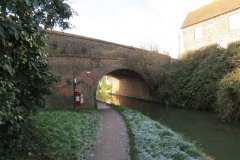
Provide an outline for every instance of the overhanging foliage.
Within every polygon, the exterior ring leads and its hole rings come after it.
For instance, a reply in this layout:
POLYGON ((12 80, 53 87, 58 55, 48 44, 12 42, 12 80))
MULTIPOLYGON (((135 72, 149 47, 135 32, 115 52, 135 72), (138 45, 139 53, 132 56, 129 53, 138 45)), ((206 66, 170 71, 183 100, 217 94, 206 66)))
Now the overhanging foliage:
POLYGON ((5 149, 4 154, 8 154, 6 150, 11 151, 15 149, 22 149, 24 148, 23 144, 25 128, 29 127, 31 123, 28 118, 29 113, 38 111, 38 109, 44 107, 45 101, 44 96, 51 93, 51 85, 54 80, 54 76, 49 71, 47 58, 47 54, 44 49, 46 36, 43 29, 51 29, 57 25, 63 29, 69 28, 69 24, 67 20, 72 16, 72 9, 62 0, 9 0, 0 2, 0 142, 0 155, 3 154, 3 148, 5 149))
MULTIPOLYGON (((229 87, 231 88, 233 87, 236 93, 240 92, 238 87, 239 83, 235 77, 234 81, 232 74, 237 74, 237 71, 231 73, 234 69, 239 67, 240 53, 240 42, 236 42, 229 45, 227 49, 222 48, 217 45, 213 45, 202 48, 198 50, 185 53, 180 59, 170 64, 161 67, 158 73, 155 78, 156 79, 155 83, 158 88, 158 94, 161 100, 167 104, 180 107, 189 108, 200 110, 209 110, 213 111, 217 110, 221 118, 225 120, 235 120, 240 118, 239 110, 239 106, 235 107, 230 104, 232 96, 230 95, 234 93, 226 93, 229 87), (229 105, 235 109, 228 108, 229 106, 229 105), (230 111, 231 109, 231 113, 226 113, 230 111), (216 103, 218 97, 218 103, 216 103), (224 104, 219 104, 224 102, 224 104), (232 73, 229 75, 227 74, 232 73)), ((239 96, 238 93, 236 98, 235 103, 239 101, 239 96)))

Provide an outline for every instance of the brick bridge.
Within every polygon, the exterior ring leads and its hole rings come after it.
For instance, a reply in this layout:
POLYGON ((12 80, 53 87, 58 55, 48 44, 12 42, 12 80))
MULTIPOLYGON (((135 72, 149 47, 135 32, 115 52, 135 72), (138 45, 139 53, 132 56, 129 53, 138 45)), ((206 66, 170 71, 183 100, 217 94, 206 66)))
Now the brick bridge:
POLYGON ((132 47, 109 42, 75 35, 53 31, 48 31, 49 36, 48 51, 50 53, 49 60, 52 72, 57 76, 57 82, 55 86, 54 94, 48 98, 47 108, 60 107, 73 107, 73 76, 77 76, 77 89, 84 92, 84 104, 80 107, 89 107, 91 108, 96 106, 96 90, 99 80, 105 75, 109 75, 117 79, 115 94, 146 100, 155 100, 155 99, 150 88, 149 76, 151 76, 149 71, 154 67, 163 65, 171 61, 169 56, 168 56, 132 47))

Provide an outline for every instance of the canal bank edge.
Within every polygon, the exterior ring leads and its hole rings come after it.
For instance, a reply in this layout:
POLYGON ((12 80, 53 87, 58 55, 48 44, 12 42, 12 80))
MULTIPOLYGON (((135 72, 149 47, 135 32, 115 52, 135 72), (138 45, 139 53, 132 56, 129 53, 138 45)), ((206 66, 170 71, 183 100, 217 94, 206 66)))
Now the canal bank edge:
POLYGON ((154 121, 138 112, 128 108, 111 104, 111 106, 121 114, 126 124, 128 132, 130 145, 130 153, 132 160, 144 160, 149 159, 147 160, 160 159, 170 159, 168 158, 177 159, 192 159, 205 160, 209 159, 202 149, 194 144, 190 143, 186 138, 176 133, 170 129, 162 125, 158 122, 154 121))

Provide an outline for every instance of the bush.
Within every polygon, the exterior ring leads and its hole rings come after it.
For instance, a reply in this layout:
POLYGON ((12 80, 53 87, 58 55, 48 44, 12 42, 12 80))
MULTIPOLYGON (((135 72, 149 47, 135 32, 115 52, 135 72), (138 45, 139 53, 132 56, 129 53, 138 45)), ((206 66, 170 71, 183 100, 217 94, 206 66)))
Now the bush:
POLYGON ((220 119, 227 121, 235 121, 239 120, 240 116, 240 65, 240 40, 239 42, 235 42, 230 44, 227 49, 227 54, 229 57, 228 61, 230 64, 230 66, 228 70, 229 71, 224 78, 220 81, 218 86, 219 88, 217 94, 217 100, 216 104, 215 109, 218 114, 220 119))
POLYGON ((9 151, 25 149, 24 145, 28 138, 27 131, 32 122, 29 119, 29 114, 37 111, 45 106, 45 95, 51 94, 51 85, 54 81, 54 76, 49 71, 47 56, 45 51, 46 41, 46 36, 43 29, 51 29, 57 25, 63 29, 69 28, 69 24, 66 20, 72 15, 72 9, 62 0, 61 1, 51 0, 47 1, 37 0, 32 1, 28 0, 16 1, 11 0, 7 1, 0 1, 0 81, 0 155, 7 153, 9 151))
POLYGON ((155 77, 158 84, 158 94, 162 102, 166 102, 171 105, 180 107, 197 109, 200 110, 216 110, 219 114, 219 118, 230 121, 239 119, 239 110, 238 112, 239 104, 239 68, 240 58, 240 41, 229 44, 227 50, 217 45, 213 45, 202 48, 198 50, 187 52, 178 60, 170 64, 168 64, 160 68, 159 74, 155 77))
POLYGON ((161 77, 163 78, 168 77, 165 79, 170 79, 163 85, 159 85, 159 92, 166 90, 166 88, 171 90, 168 90, 168 96, 170 104, 177 106, 188 108, 192 108, 200 110, 213 110, 213 105, 216 98, 215 94, 217 90, 217 82, 223 77, 226 72, 228 67, 226 50, 222 48, 217 45, 213 45, 201 49, 196 51, 192 51, 184 54, 180 59, 167 68, 165 67, 163 72, 166 72, 165 76, 161 77))
POLYGON ((233 69, 239 66, 240 62, 240 41, 236 41, 238 42, 234 42, 230 44, 229 45, 227 49, 227 54, 229 58, 228 60, 230 64, 231 62, 231 69, 233 69))
POLYGON ((237 121, 240 117, 240 68, 238 68, 232 72, 228 74, 223 78, 219 84, 219 89, 217 93, 217 97, 216 110, 219 114, 220 119, 228 121, 237 121))

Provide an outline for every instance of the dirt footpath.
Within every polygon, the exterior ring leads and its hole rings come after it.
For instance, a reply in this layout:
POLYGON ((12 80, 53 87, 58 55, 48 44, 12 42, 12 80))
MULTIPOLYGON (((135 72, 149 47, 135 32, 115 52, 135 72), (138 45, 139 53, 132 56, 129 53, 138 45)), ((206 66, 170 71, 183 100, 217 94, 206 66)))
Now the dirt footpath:
POLYGON ((93 153, 90 154, 90 160, 130 160, 129 151, 129 141, 127 132, 125 124, 121 116, 113 109, 109 107, 104 103, 100 102, 98 102, 98 109, 100 109, 101 113, 101 124, 100 129, 98 133, 97 139, 94 145, 94 148, 93 153))

